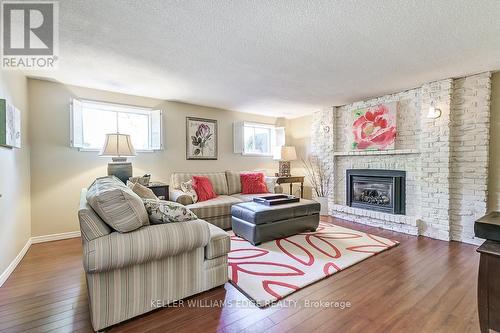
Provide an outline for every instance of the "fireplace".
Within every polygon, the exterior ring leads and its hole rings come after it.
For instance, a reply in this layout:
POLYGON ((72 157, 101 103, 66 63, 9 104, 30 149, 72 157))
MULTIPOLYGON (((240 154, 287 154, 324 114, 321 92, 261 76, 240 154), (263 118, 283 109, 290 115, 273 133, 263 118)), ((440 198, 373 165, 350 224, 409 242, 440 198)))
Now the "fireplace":
POLYGON ((346 171, 346 197, 347 205, 353 207, 390 213, 395 214, 405 214, 405 181, 406 171, 366 169, 350 169, 346 171))

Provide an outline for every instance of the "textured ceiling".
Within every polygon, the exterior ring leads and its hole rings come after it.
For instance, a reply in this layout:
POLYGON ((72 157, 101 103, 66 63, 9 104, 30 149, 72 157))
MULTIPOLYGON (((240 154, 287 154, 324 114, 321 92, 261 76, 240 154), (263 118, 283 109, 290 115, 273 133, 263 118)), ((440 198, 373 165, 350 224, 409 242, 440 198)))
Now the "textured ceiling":
POLYGON ((41 77, 81 86, 254 113, 278 116, 293 117, 309 113, 326 106, 337 105, 417 86, 428 81, 500 68, 500 0, 424 0, 412 1, 390 0, 322 1, 318 0, 232 1, 184 1, 60 0, 60 59, 58 71, 26 73, 32 76, 41 77))

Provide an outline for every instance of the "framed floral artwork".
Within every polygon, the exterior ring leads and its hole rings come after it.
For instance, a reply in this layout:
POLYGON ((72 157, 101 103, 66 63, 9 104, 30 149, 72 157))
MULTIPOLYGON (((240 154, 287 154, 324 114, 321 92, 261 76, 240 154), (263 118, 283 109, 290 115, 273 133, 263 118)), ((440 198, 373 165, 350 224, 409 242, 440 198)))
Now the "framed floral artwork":
POLYGON ((396 120, 398 106, 398 102, 393 102, 360 109, 353 110, 352 137, 352 142, 351 146, 353 150, 387 150, 394 149, 397 131, 396 120))
POLYGON ((207 119, 192 117, 186 117, 186 160, 217 160, 218 156, 218 137, 217 120, 207 119))

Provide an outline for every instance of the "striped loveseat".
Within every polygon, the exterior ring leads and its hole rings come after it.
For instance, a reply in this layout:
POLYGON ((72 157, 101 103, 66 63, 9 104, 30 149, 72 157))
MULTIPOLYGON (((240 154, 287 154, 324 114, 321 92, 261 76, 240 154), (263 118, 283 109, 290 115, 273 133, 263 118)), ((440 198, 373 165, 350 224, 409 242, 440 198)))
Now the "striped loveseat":
MULTIPOLYGON (((205 220, 210 223, 223 229, 227 229, 231 228, 231 206, 235 204, 253 200, 253 197, 269 195, 269 193, 245 195, 241 193, 241 189, 240 174, 249 171, 224 171, 226 172, 194 173, 179 172, 171 174, 170 189, 170 199, 184 205, 191 210, 200 218, 205 220), (181 184, 192 179, 193 176, 205 176, 209 178, 211 182, 215 192, 218 196, 216 198, 201 202, 193 203, 191 196, 181 190, 181 184)), ((275 193, 282 193, 283 191, 280 185, 274 183, 270 180, 276 177, 266 177, 266 183, 268 183, 268 191, 275 193)))
POLYGON ((86 275, 89 296, 90 314, 93 327, 96 331, 142 314, 173 302, 224 284, 227 280, 227 254, 230 249, 229 236, 225 231, 200 219, 194 221, 143 226, 134 231, 123 233, 112 230, 91 207, 86 200, 87 190, 83 189, 81 193, 80 207, 78 213, 83 245, 83 264, 86 275))

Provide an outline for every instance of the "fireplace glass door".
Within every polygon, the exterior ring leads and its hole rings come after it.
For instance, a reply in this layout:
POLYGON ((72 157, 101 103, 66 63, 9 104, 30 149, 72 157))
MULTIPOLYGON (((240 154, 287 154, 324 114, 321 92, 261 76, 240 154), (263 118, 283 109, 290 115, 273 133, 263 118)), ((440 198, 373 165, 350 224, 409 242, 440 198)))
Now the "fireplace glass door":
POLYGON ((346 204, 351 207, 384 212, 394 214, 405 214, 405 182, 406 172, 397 170, 358 169, 348 169, 346 172, 346 204))
POLYGON ((372 178, 370 181, 354 180, 353 185, 353 194, 352 201, 361 204, 374 205, 384 207, 392 207, 393 205, 392 192, 393 194, 393 186, 392 182, 374 181, 372 178))

